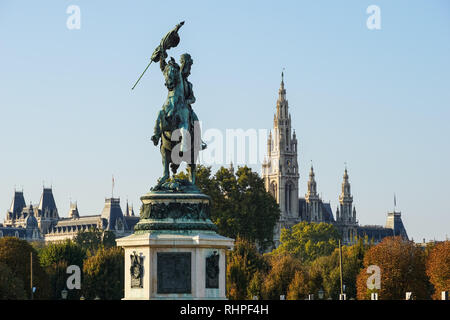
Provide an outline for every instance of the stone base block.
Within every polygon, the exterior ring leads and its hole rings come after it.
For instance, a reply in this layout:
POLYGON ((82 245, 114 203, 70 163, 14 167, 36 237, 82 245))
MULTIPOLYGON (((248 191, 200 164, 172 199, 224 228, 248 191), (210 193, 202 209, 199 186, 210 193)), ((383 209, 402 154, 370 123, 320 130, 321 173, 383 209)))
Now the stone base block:
POLYGON ((226 299, 225 282, 226 271, 225 267, 226 251, 233 248, 234 240, 217 234, 213 232, 203 232, 199 231, 182 234, 152 232, 148 233, 134 234, 124 238, 117 239, 117 245, 125 248, 125 300, 189 299, 226 299))

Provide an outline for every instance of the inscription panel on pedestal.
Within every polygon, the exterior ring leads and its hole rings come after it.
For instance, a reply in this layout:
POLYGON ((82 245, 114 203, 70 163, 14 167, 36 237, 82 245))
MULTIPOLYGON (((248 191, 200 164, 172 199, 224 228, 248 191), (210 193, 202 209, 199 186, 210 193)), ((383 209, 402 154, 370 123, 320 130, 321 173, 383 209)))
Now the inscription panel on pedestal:
POLYGON ((172 293, 191 293, 191 252, 157 252, 157 293, 167 294, 172 293))

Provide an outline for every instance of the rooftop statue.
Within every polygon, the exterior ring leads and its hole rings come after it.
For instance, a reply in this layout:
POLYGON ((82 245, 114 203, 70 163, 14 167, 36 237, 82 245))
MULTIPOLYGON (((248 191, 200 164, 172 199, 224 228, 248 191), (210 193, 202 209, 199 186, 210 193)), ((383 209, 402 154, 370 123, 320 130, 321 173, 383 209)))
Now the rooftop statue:
POLYGON ((193 110, 191 105, 195 102, 195 97, 193 93, 192 84, 188 80, 193 62, 191 56, 187 53, 181 55, 179 65, 172 56, 166 63, 167 54, 167 50, 178 45, 180 40, 178 32, 184 22, 181 22, 163 38, 153 53, 149 64, 133 87, 134 88, 152 62, 160 62, 160 68, 164 76, 166 86, 168 90, 168 94, 166 100, 161 109, 158 113, 154 129, 154 133, 151 139, 156 147, 159 143, 162 157, 163 171, 163 176, 159 179, 157 184, 152 190, 154 191, 179 189, 181 184, 185 186, 187 181, 183 181, 167 182, 170 177, 169 166, 174 175, 182 162, 186 162, 189 175, 189 182, 195 185, 195 169, 199 151, 206 148, 206 144, 201 141, 201 134, 198 117, 193 110))

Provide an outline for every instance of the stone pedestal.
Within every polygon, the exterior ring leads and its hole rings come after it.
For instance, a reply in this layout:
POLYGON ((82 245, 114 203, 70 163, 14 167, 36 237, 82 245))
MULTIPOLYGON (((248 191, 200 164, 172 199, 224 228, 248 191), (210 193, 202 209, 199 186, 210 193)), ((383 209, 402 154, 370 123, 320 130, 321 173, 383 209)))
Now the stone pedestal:
POLYGON ((220 235, 216 233, 216 227, 210 219, 210 198, 194 189, 191 193, 165 191, 151 192, 141 197, 142 204, 140 221, 135 227, 135 233, 125 238, 117 239, 117 245, 125 248, 125 300, 180 299, 226 299, 225 289, 226 273, 225 265, 226 251, 233 247, 234 240, 220 235))

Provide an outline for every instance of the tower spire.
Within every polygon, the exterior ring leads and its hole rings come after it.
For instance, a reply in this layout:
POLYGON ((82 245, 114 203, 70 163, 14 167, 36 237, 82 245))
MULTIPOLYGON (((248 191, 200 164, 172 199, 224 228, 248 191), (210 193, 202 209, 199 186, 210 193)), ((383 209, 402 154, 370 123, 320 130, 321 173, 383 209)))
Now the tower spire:
POLYGON ((273 120, 273 128, 270 132, 267 142, 267 159, 262 166, 262 174, 264 181, 265 189, 273 195, 279 205, 281 213, 274 234, 274 241, 277 247, 282 227, 287 227, 286 223, 287 219, 300 222, 299 211, 298 189, 299 171, 297 159, 297 140, 291 129, 291 117, 289 113, 288 101, 286 98, 286 92, 284 84, 284 68, 281 73, 281 80, 276 103, 276 110, 273 120))

